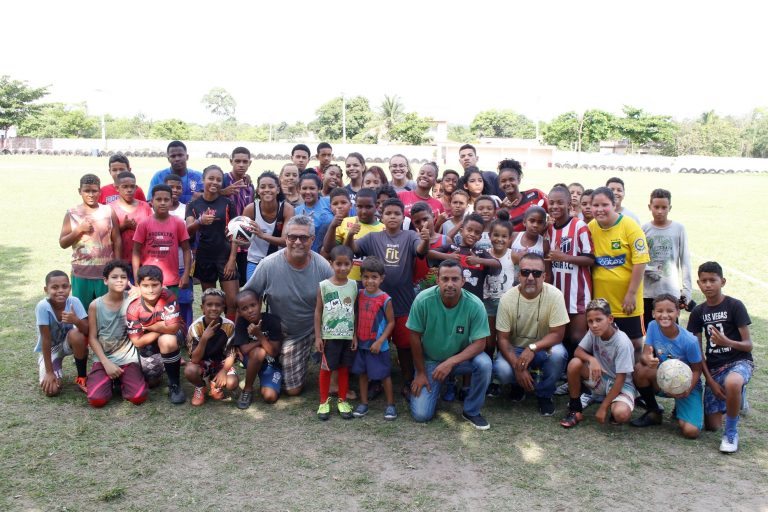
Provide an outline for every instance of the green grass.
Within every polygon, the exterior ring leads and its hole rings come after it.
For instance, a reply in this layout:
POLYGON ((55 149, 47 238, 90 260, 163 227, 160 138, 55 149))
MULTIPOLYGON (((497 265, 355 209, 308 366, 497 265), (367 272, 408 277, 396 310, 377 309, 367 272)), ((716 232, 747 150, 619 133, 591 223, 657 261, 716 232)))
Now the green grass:
MULTIPOLYGON (((200 408, 170 406, 163 389, 152 390, 149 401, 138 407, 115 400, 102 410, 92 410, 72 384, 73 361, 65 361, 66 386, 61 398, 45 399, 36 386, 34 304, 42 297, 43 275, 55 268, 68 270, 70 251, 60 249, 57 242, 64 211, 80 201, 76 192, 79 175, 93 171, 107 179, 105 159, 69 157, 0 157, 3 188, 11 196, 0 222, 0 373, 3 385, 0 391, 0 459, 0 508, 6 510, 133 510, 231 508, 295 510, 340 509, 387 510, 553 510, 638 509, 649 505, 684 510, 715 509, 768 510, 765 486, 768 476, 768 391, 765 378, 768 301, 766 297, 768 277, 761 231, 768 192, 768 176, 623 174, 627 187, 626 205, 645 219, 648 192, 659 186, 673 191, 673 218, 686 224, 696 264, 714 258, 726 266, 727 292, 743 300, 750 311, 757 369, 749 390, 752 412, 742 420, 740 453, 726 457, 718 452, 719 434, 706 432, 696 442, 682 439, 668 420, 659 428, 640 430, 600 426, 593 420, 594 408, 587 409, 587 420, 571 432, 556 424, 566 404, 561 397, 555 418, 541 418, 531 400, 514 406, 504 399, 489 400, 483 410, 493 428, 479 433, 461 420, 459 404, 444 405, 433 422, 421 426, 410 421, 405 403, 398 402, 400 416, 395 423, 384 423, 382 401, 373 402, 370 415, 362 420, 342 421, 337 415, 325 424, 316 420, 317 385, 314 366, 306 394, 267 406, 257 400, 248 411, 238 411, 231 402, 209 403, 200 408)), ((603 184, 610 173, 596 171, 530 170, 526 170, 523 186, 548 190, 553 183, 578 181, 591 187, 603 184)), ((161 159, 131 159, 140 184, 146 187, 153 172, 168 165, 161 159)), ((279 168, 281 162, 254 162, 251 172, 279 168)), ((195 169, 223 160, 190 161, 195 169)))

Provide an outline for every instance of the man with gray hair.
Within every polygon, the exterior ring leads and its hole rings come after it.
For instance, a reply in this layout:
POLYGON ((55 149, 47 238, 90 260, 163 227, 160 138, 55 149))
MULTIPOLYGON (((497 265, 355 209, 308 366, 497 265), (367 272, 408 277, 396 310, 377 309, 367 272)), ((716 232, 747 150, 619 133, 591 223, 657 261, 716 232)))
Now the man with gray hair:
POLYGON ((314 339, 314 315, 318 287, 320 282, 331 277, 333 272, 328 262, 310 249, 315 235, 314 225, 310 216, 298 215, 288 220, 283 230, 283 235, 286 240, 286 247, 264 258, 243 288, 252 290, 266 301, 271 312, 281 318, 284 337, 280 360, 283 370, 283 379, 286 395, 293 396, 300 394, 306 381, 309 356, 314 339))

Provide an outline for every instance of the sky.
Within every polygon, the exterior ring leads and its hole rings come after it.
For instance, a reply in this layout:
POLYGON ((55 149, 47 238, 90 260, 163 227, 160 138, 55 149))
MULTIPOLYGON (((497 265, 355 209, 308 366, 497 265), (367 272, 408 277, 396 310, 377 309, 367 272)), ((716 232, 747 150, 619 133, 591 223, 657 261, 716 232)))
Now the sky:
POLYGON ((87 102, 90 113, 129 117, 140 112, 152 119, 177 118, 200 123, 215 120, 200 102, 212 87, 224 87, 237 101, 237 119, 249 123, 312 121, 319 106, 336 96, 366 96, 375 110, 385 95, 398 95, 407 110, 455 124, 469 124, 478 111, 507 108, 544 122, 563 112, 597 108, 616 113, 626 104, 685 120, 712 109, 721 114, 746 115, 753 107, 768 106, 763 35, 768 3, 740 1, 716 2, 680 0, 633 2, 597 1, 500 2, 411 1, 217 1, 208 3, 168 1, 99 2, 75 0, 58 2, 28 0, 4 3, 0 16, 4 19, 0 73, 36 86, 50 85, 46 101, 87 102))

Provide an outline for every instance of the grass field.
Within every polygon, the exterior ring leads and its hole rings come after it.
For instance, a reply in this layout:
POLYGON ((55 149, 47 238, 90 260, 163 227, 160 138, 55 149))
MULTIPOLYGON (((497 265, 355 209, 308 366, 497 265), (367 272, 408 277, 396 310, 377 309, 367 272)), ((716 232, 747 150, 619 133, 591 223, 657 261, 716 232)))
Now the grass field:
MULTIPOLYGON (((435 420, 423 426, 410 421, 405 402, 398 402, 399 419, 391 423, 382 421, 383 401, 374 402, 368 418, 346 422, 335 416, 327 424, 316 421, 317 369, 313 367, 307 391, 301 397, 282 399, 273 407, 256 400, 248 411, 239 411, 232 402, 208 403, 200 408, 170 406, 164 388, 152 391, 148 402, 138 407, 115 400, 102 410, 93 410, 71 384, 75 370, 71 358, 65 362, 66 387, 61 398, 44 399, 36 383, 34 305, 42 296, 44 274, 55 268, 69 270, 70 251, 58 248, 58 236, 65 209, 78 203, 78 177, 89 171, 108 179, 106 158, 0 156, 0 179, 10 198, 0 222, 0 410, 0 459, 0 510, 193 510, 210 509, 293 510, 625 510, 665 508, 676 510, 768 510, 768 386, 765 379, 768 306, 768 273, 762 231, 768 193, 768 176, 625 174, 627 206, 646 220, 648 192, 656 187, 669 188, 673 194, 672 217, 687 226, 695 265, 714 258, 726 267, 727 293, 743 300, 750 312, 757 370, 749 389, 750 413, 742 419, 740 453, 728 457, 718 453, 720 433, 705 433, 696 441, 683 440, 669 421, 653 429, 599 426, 593 418, 595 407, 587 409, 585 422, 570 432, 557 425, 567 403, 560 397, 555 418, 541 418, 532 399, 514 406, 506 399, 488 399, 483 412, 493 428, 479 433, 460 419, 460 403, 444 405, 435 420)), ((548 190, 553 183, 578 181, 591 188, 606 183, 606 171, 526 170, 523 186, 548 190)), ((133 169, 145 191, 153 172, 168 165, 163 159, 132 159, 133 169)), ((254 175, 266 168, 277 170, 282 162, 255 162, 251 171, 254 175)), ((227 161, 201 160, 189 162, 196 170, 216 162, 226 169, 227 161)), ((669 412, 673 402, 662 400, 669 412)), ((694 300, 704 300, 697 290, 694 300)))

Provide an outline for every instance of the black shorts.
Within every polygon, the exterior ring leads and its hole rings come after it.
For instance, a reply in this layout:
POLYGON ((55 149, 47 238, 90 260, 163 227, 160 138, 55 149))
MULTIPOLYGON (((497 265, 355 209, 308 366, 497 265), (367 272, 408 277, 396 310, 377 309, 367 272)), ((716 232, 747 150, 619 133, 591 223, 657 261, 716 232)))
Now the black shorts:
POLYGON ((351 366, 354 360, 354 353, 351 349, 351 340, 333 339, 328 340, 324 340, 324 350, 322 356, 321 369, 326 370, 333 371, 341 367, 347 367, 351 366))
POLYGON ((239 280, 239 273, 235 269, 235 275, 227 279, 224 276, 224 269, 228 260, 209 261, 205 260, 196 260, 194 264, 194 271, 193 276, 203 283, 211 283, 222 282, 232 280, 239 280))
POLYGON ((615 322, 620 330, 626 334, 631 339, 637 339, 641 338, 645 335, 645 331, 643 323, 643 317, 639 315, 638 316, 617 318, 617 317, 614 318, 615 322))

